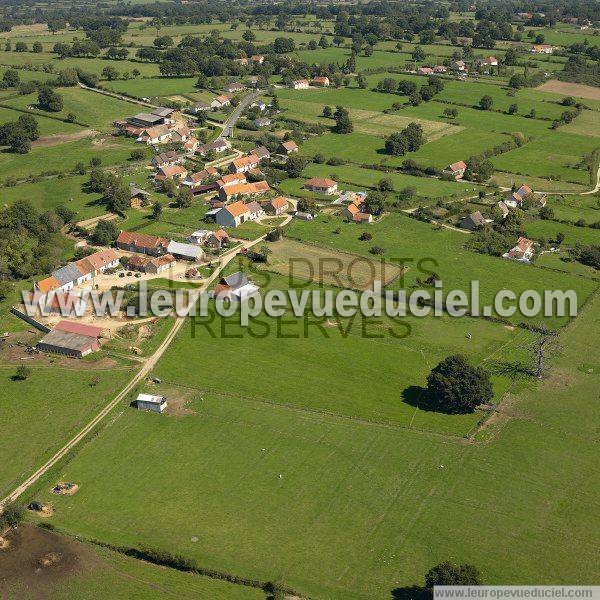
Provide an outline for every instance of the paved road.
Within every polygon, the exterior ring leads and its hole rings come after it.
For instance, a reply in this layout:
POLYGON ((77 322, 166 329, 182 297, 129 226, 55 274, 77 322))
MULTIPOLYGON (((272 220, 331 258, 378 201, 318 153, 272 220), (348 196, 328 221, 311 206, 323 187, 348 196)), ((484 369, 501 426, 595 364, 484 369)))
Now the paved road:
POLYGON ((222 137, 232 137, 235 124, 243 112, 259 95, 260 91, 257 90, 250 93, 242 99, 238 105, 229 116, 227 120, 223 123, 222 137))
MULTIPOLYGON (((87 436, 115 407, 122 400, 128 395, 131 390, 149 374, 155 366, 186 321, 186 317, 177 317, 173 326, 154 354, 147 359, 141 368, 127 385, 89 422, 55 454, 12 492, 0 502, 0 511, 5 504, 15 500, 34 484, 73 448, 87 436)), ((220 274, 227 265, 238 253, 240 249, 239 247, 223 255, 220 259, 219 265, 204 284, 193 293, 190 298, 189 311, 191 313, 200 295, 220 274)), ((257 239, 245 242, 242 246, 249 248, 263 240, 265 236, 261 236, 257 239)))

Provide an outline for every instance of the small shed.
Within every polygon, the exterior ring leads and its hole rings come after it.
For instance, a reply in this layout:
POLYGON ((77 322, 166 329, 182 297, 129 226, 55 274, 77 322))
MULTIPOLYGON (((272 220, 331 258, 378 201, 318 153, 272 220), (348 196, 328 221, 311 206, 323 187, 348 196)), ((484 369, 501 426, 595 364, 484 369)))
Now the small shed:
POLYGON ((162 413, 167 407, 167 401, 166 397, 162 396, 140 393, 136 400, 136 405, 139 410, 143 410, 157 412, 162 413))

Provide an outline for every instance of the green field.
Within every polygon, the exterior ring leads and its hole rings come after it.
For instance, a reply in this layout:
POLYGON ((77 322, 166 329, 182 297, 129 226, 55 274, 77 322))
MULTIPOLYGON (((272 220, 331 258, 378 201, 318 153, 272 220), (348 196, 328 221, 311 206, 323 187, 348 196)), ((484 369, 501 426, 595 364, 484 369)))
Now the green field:
MULTIPOLYGON (((453 182, 427 177, 416 177, 392 171, 388 173, 384 172, 347 165, 334 166, 310 163, 304 170, 302 174, 305 178, 316 177, 330 177, 339 182, 341 186, 348 184, 357 191, 361 188, 375 188, 381 179, 388 179, 392 182, 394 191, 400 191, 407 187, 414 188, 418 196, 423 197, 460 196, 470 193, 474 193, 479 188, 475 184, 464 182, 453 182)), ((287 193, 306 195, 311 192, 302 189, 304 180, 284 180, 280 187, 287 193)))
POLYGON ((86 139, 45 147, 34 148, 26 155, 18 155, 6 152, 0 153, 0 177, 12 176, 17 178, 40 174, 46 171, 71 171, 79 161, 87 164, 92 157, 100 157, 104 165, 118 164, 126 161, 135 146, 131 139, 121 138, 109 138, 102 141, 86 139))
MULTIPOLYGON (((77 121, 101 131, 111 130, 113 121, 139 112, 139 105, 108 96, 82 89, 78 87, 62 88, 58 92, 63 97, 64 109, 58 113, 49 113, 50 115, 64 119, 70 113, 74 114, 77 121)), ((23 109, 30 107, 37 108, 37 94, 31 94, 6 101, 7 105, 23 109)), ((62 126, 67 133, 75 126, 61 123, 62 126)))
MULTIPOLYGON (((415 266, 419 260, 426 259, 422 269, 435 272, 443 282, 445 290, 459 289, 469 290, 471 280, 478 280, 480 285, 481 304, 492 304, 492 297, 507 286, 517 294, 527 289, 574 289, 577 293, 580 305, 595 287, 584 279, 544 271, 528 265, 519 264, 491 256, 478 254, 464 249, 466 235, 448 229, 437 230, 430 224, 420 222, 403 214, 390 214, 377 224, 360 226, 345 222, 337 216, 323 215, 311 222, 293 221, 288 230, 288 236, 329 248, 367 255, 371 246, 380 246, 386 250, 386 259, 409 257, 413 260, 405 278, 405 287, 409 290, 417 286, 417 279, 428 277, 415 266), (369 231, 373 237, 368 243, 357 240, 363 230, 369 231)), ((548 317, 544 321, 550 325, 565 324, 566 318, 548 317)), ((525 317, 516 314, 509 320, 516 323, 528 321, 525 317)))
MULTIPOLYGON (((218 394, 198 393, 188 405, 196 414, 175 418, 124 410, 110 427, 63 469, 63 476, 82 485, 73 498, 53 498, 55 522, 66 530, 118 544, 135 545, 140 538, 151 545, 197 558, 202 564, 261 578, 278 577, 308 596, 334 598, 389 598, 392 590, 420 583, 425 570, 445 558, 478 564, 486 582, 543 581, 559 584, 595 579, 595 540, 600 532, 590 512, 598 487, 588 474, 599 466, 593 438, 599 420, 590 399, 597 391, 599 351, 589 347, 589 336, 597 334, 597 299, 582 318, 571 325, 562 340, 566 349, 552 377, 542 385, 509 397, 510 408, 473 444, 398 428, 388 428, 235 397, 228 383, 234 369, 228 368, 218 394), (559 548, 542 543, 552 530, 563 538, 559 548), (146 506, 153 503, 160 528, 148 520, 146 506), (143 446, 144 465, 136 458, 143 446), (190 536, 198 536, 199 543, 190 543, 190 536)), ((204 373, 193 369, 202 388, 204 373)), ((182 375, 188 380, 192 375, 190 368, 182 375)))
POLYGON ((144 97, 167 96, 177 94, 184 94, 197 91, 196 84, 197 78, 176 78, 159 77, 155 78, 147 78, 124 80, 109 81, 104 83, 104 87, 110 90, 121 93, 126 93, 138 97, 144 97))
POLYGON ((491 159, 497 169, 523 175, 530 175, 557 180, 585 184, 590 184, 590 173, 581 163, 583 156, 591 153, 600 146, 600 141, 594 137, 564 133, 559 130, 540 137, 522 147, 491 159))
POLYGON ((130 368, 92 368, 82 373, 74 359, 70 368, 49 365, 45 356, 31 361, 5 362, 0 370, 0 393, 1 397, 0 424, 3 434, 0 438, 0 454, 4 457, 0 464, 0 496, 2 497, 24 480, 41 464, 51 456, 107 403, 109 398, 131 375, 130 368), (33 370, 31 375, 26 381, 17 381, 12 379, 19 364, 26 364, 33 370), (99 381, 92 388, 90 382, 95 378, 99 381))

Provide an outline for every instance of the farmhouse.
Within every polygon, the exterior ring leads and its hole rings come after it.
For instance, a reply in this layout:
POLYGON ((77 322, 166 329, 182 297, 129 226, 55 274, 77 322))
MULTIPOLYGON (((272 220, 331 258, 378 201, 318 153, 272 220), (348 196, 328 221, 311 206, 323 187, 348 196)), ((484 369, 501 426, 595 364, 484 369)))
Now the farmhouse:
POLYGON ((210 111, 212 107, 209 103, 202 101, 197 101, 186 109, 186 111, 192 114, 198 114, 199 112, 203 112, 210 111))
POLYGON ((249 86, 253 87, 257 87, 260 81, 260 78, 257 76, 250 76, 247 78, 247 82, 249 86))
POLYGON ((111 249, 96 252, 75 262, 70 263, 54 271, 51 276, 34 284, 34 294, 45 298, 54 292, 66 292, 83 283, 89 281, 99 273, 111 268, 115 268, 119 263, 118 257, 115 251, 111 249))
POLYGON ((216 216, 216 222, 223 227, 237 227, 249 219, 249 212, 247 206, 242 201, 238 201, 231 204, 220 209, 216 216))
POLYGON ((159 256, 165 253, 169 242, 166 238, 159 237, 138 232, 121 231, 116 241, 116 247, 122 250, 155 256, 159 256))
POLYGON ((220 279, 213 292, 213 296, 222 300, 228 299, 234 301, 241 301, 259 292, 259 287, 250 282, 242 272, 236 272, 236 273, 220 279))
POLYGON ((465 62, 461 60, 457 61, 454 61, 451 66, 452 69, 460 73, 466 73, 468 70, 467 66, 465 62))
POLYGON ((484 67, 497 66, 498 66, 498 60, 495 56, 490 56, 483 59, 478 60, 477 63, 478 64, 484 67))
POLYGON ((244 157, 237 158, 232 161, 228 169, 233 173, 243 173, 247 172, 252 169, 257 167, 259 163, 259 158, 255 155, 251 154, 244 157))
POLYGON ((99 338, 102 332, 101 328, 80 323, 68 321, 60 321, 55 328, 43 337, 37 344, 37 348, 42 351, 64 355, 77 358, 81 358, 94 351, 100 349, 99 338))
POLYGON ((523 237, 519 237, 517 243, 513 248, 503 255, 503 257, 521 262, 530 262, 533 255, 533 241, 527 238, 523 237))
POLYGON ((172 179, 177 180, 185 178, 188 172, 183 166, 179 165, 175 165, 173 166, 166 166, 158 168, 155 177, 155 181, 163 181, 167 179, 172 179))
POLYGON ((217 110, 222 108, 231 104, 231 100, 229 96, 225 95, 219 95, 212 100, 210 105, 213 109, 217 110))
POLYGON ((446 66, 442 65, 435 65, 433 68, 434 73, 446 73, 448 69, 447 68, 446 66))
POLYGON ((522 204, 525 198, 533 193, 531 188, 527 185, 523 184, 514 192, 508 194, 504 201, 507 206, 513 208, 520 207, 522 204))
POLYGON ((203 256, 202 251, 198 245, 182 243, 174 241, 170 241, 166 251, 175 258, 191 261, 201 260, 203 256))
POLYGON ((502 214, 503 219, 507 217, 509 213, 509 209, 507 205, 502 201, 499 201, 497 204, 502 214))
POLYGON ((461 228, 468 229, 473 231, 482 227, 487 223, 480 211, 475 211, 475 212, 463 218, 459 221, 459 225, 461 228))
POLYGON ((228 185, 219 189, 219 199, 224 202, 225 202, 237 197, 259 195, 267 192, 271 189, 266 181, 260 181, 252 183, 245 183, 228 185))
POLYGON ((212 232, 207 236, 206 241, 206 246, 210 248, 219 249, 224 245, 228 244, 229 240, 229 235, 222 229, 212 232))
POLYGON ((268 149, 264 146, 260 146, 252 150, 250 154, 257 156, 259 160, 259 161, 269 159, 270 157, 270 153, 268 149))
POLYGON ((324 76, 316 76, 318 77, 314 77, 312 81, 313 85, 323 87, 329 87, 330 85, 330 81, 328 77, 324 76))
POLYGON ((246 183, 246 176, 242 173, 234 172, 236 173, 232 173, 224 174, 221 178, 216 181, 216 185, 220 188, 223 188, 232 185, 241 184, 246 183))
POLYGON ((193 189, 203 185, 203 184, 217 176, 218 172, 216 168, 212 167, 207 167, 201 171, 189 174, 181 181, 182 184, 188 186, 193 189))
POLYGON ((270 201, 267 205, 267 210, 268 212, 277 216, 282 214, 286 212, 289 208, 289 204, 286 198, 282 196, 278 196, 270 201))
POLYGON ((140 393, 137 397, 136 402, 136 406, 139 410, 143 410, 162 413, 167 407, 167 401, 166 397, 162 396, 140 393))
POLYGON ((130 206, 133 208, 139 208, 143 205, 147 204, 150 197, 150 193, 140 188, 134 186, 130 186, 130 206))
POLYGON ((281 143, 279 149, 281 153, 286 154, 297 153, 299 149, 297 144, 294 141, 290 140, 289 141, 285 141, 281 143))
POLYGON ((187 238, 189 243, 199 245, 203 244, 206 240, 213 232, 207 229, 204 229, 195 231, 187 238))
POLYGON ((150 113, 139 113, 131 117, 127 118, 126 121, 129 125, 143 129, 160 125, 164 123, 164 119, 158 115, 150 113))
POLYGON ((369 213, 361 211, 360 207, 356 204, 352 203, 343 209, 343 214, 345 218, 354 222, 366 222, 371 223, 373 219, 372 215, 369 213))
POLYGON ((256 64, 262 64, 264 61, 265 57, 262 55, 252 55, 251 58, 252 62, 253 62, 256 64))
POLYGON ((294 89, 308 89, 309 87, 309 81, 306 79, 299 79, 301 80, 296 80, 292 82, 291 87, 294 89))
POLYGON ((176 109, 171 108, 167 107, 160 107, 152 111, 152 115, 158 116, 163 124, 171 124, 175 123, 175 117, 177 112, 176 109))
POLYGON ((536 54, 552 54, 554 47, 550 45, 542 44, 537 44, 532 47, 531 52, 531 53, 536 54))
POLYGON ((418 68, 417 73, 423 75, 429 75, 434 73, 434 69, 430 67, 424 66, 418 68))
POLYGON ((304 188, 311 191, 328 195, 331 195, 337 192, 338 186, 337 182, 331 179, 325 178, 315 178, 317 177, 307 180, 304 185, 304 188))
POLYGON ((191 155, 195 153, 200 144, 199 140, 192 136, 191 136, 183 143, 182 147, 186 154, 191 155))
POLYGON ((267 104, 263 101, 261 100, 253 102, 250 106, 250 108, 257 108, 261 111, 263 111, 267 108, 267 104))
POLYGON ((170 129, 165 125, 161 125, 144 129, 138 137, 136 141, 150 145, 166 143, 171 141, 172 133, 170 129))
POLYGON ((254 126, 259 128, 264 127, 271 125, 271 121, 272 120, 267 117, 262 117, 255 119, 251 122, 254 126))
POLYGON ((177 144, 186 142, 190 138, 191 130, 186 126, 181 126, 171 129, 171 142, 177 144))
POLYGON ((230 148, 230 143, 223 138, 219 138, 212 142, 198 146, 196 150, 196 153, 203 156, 212 151, 219 153, 226 151, 230 148))
POLYGON ((158 274, 167 269, 175 262, 175 258, 171 254, 166 254, 161 256, 155 257, 149 260, 146 264, 144 270, 147 273, 154 274, 158 274))
POLYGON ((155 167, 171 166, 176 164, 180 164, 184 162, 186 157, 182 154, 178 154, 177 152, 173 151, 169 151, 157 154, 151 159, 151 164, 155 167))
POLYGON ((458 180, 462 179, 467 168, 467 166, 465 162, 461 160, 456 162, 449 165, 443 170, 443 174, 454 177, 454 179, 458 180))
POLYGON ((245 87, 242 83, 238 82, 234 82, 224 86, 224 91, 227 92, 231 93, 235 93, 243 91, 245 87))
POLYGON ((251 201, 246 204, 246 208, 248 209, 248 218, 251 220, 255 220, 260 218, 265 215, 265 211, 259 203, 255 201, 251 201))

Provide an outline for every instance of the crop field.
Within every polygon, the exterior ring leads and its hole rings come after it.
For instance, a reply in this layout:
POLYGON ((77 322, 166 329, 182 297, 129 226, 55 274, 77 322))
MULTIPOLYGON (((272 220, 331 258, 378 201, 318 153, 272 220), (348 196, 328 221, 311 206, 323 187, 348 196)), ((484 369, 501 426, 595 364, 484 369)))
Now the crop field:
POLYGON ((587 227, 578 227, 554 221, 537 220, 523 224, 528 236, 537 239, 554 240, 559 232, 565 235, 563 245, 572 247, 577 244, 590 245, 600 243, 600 230, 587 227))
MULTIPOLYGON (((421 581, 423 571, 450 555, 459 562, 477 562, 487 581, 543 580, 558 584, 594 578, 598 526, 581 523, 595 497, 595 483, 583 474, 596 463, 593 439, 598 417, 588 400, 596 391, 599 359, 597 348, 588 346, 589 335, 599 328, 593 312, 598 300, 562 336, 568 350, 561 358, 561 375, 520 396, 508 396, 512 410, 501 413, 476 444, 400 428, 390 428, 236 397, 231 391, 229 367, 218 394, 204 392, 205 378, 196 368, 185 369, 183 379, 197 378, 199 388, 186 416, 172 417, 140 413, 126 407, 113 424, 64 467, 60 475, 81 485, 75 497, 54 497, 55 521, 62 529, 133 547, 141 537, 152 546, 196 558, 203 566, 225 568, 235 573, 269 579, 278 577, 307 595, 332 598, 389 598, 392 591, 421 581), (541 543, 550 530, 566 532, 559 550, 541 543), (152 504, 163 527, 157 528, 147 519, 146 504, 152 504), (564 491, 562 504, 548 503, 556 486, 564 491), (135 459, 143 446, 146 468, 135 459), (509 552, 516 560, 503 560, 509 552)), ((189 348, 184 360, 190 361, 201 352, 186 330, 176 345, 189 348)), ((159 369, 173 376, 170 364, 175 355, 167 355, 159 369)), ((39 491, 43 499, 51 499, 45 490, 39 491)))
POLYGON ((85 185, 89 178, 85 176, 73 176, 61 179, 55 178, 42 180, 35 183, 24 183, 17 186, 3 189, 2 196, 4 203, 11 204, 18 200, 28 200, 39 210, 43 212, 55 208, 61 204, 76 212, 75 220, 77 221, 91 218, 104 213, 105 209, 101 201, 101 194, 85 192, 85 185))
MULTIPOLYGON (((431 224, 423 223, 402 214, 391 214, 375 225, 358 226, 354 223, 346 223, 338 216, 322 215, 309 223, 294 220, 288 230, 288 236, 329 248, 367 255, 372 245, 384 248, 387 261, 396 257, 410 257, 409 269, 403 283, 407 290, 417 285, 417 278, 426 279, 428 273, 435 272, 442 281, 445 291, 456 289, 469 290, 471 280, 479 280, 481 305, 493 305, 493 295, 508 285, 517 295, 527 289, 572 289, 576 291, 580 306, 595 287, 591 283, 580 278, 556 274, 525 265, 486 255, 480 255, 463 248, 467 235, 446 229, 437 231, 431 224), (372 240, 365 242, 357 240, 364 229, 372 233, 372 240), (424 258, 421 271, 416 265, 424 258), (339 233, 332 232, 339 229, 339 233)), ((548 326, 555 326, 566 323, 567 318, 549 317, 544 319, 548 326)), ((516 314, 509 320, 515 323, 527 322, 527 318, 516 314)))
POLYGON ((600 146, 600 141, 596 137, 571 134, 558 131, 538 138, 522 147, 491 159, 496 168, 501 170, 524 175, 530 175, 583 184, 589 184, 590 178, 589 171, 581 163, 583 155, 591 153, 600 146))
POLYGON ((26 525, 9 533, 10 550, 0 555, 0 568, 4 574, 0 589, 0 593, 7 598, 24 597, 51 597, 57 600, 91 600, 100 596, 120 600, 135 598, 141 600, 152 600, 160 592, 168 597, 191 598, 210 598, 214 600, 264 600, 265 595, 261 590, 153 565, 96 545, 88 544, 30 525, 26 525), (58 569, 40 569, 37 562, 51 553, 58 558, 58 569))
MULTIPOLYGON (((570 123, 564 126, 563 131, 569 133, 596 137, 600 137, 600 128, 598 127, 599 115, 598 111, 585 110, 570 123)), ((598 141, 598 145, 600 146, 600 141, 598 141)))

